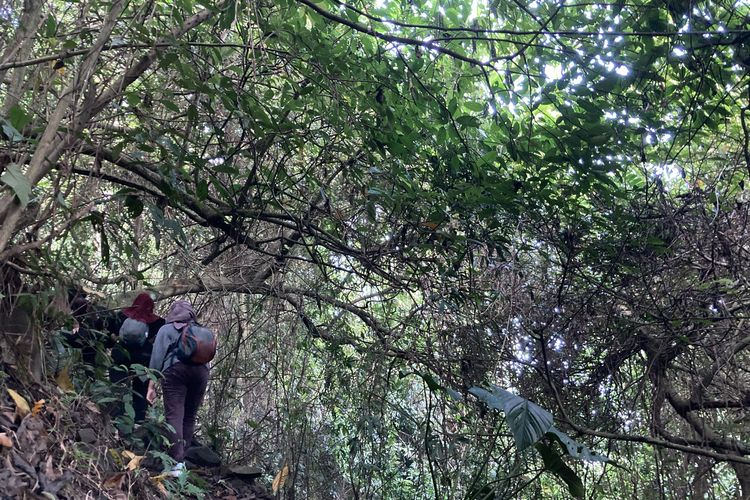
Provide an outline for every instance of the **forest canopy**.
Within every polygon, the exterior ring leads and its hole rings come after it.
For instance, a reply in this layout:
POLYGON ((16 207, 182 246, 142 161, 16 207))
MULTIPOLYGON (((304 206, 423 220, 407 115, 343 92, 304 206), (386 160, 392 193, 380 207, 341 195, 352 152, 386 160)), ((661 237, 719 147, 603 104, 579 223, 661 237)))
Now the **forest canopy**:
POLYGON ((109 307, 121 306, 139 290, 150 290, 164 311, 175 296, 190 299, 220 338, 200 431, 226 457, 249 459, 272 471, 289 465, 286 498, 744 498, 750 495, 750 340, 746 324, 750 312, 749 133, 750 4, 744 1, 412 0, 105 1, 7 0, 0 4, 0 258, 2 315, 26 314, 37 322, 27 335, 1 337, 3 363, 17 365, 36 381, 48 380, 43 351, 62 319, 49 315, 49 305, 70 285, 87 289, 109 307))

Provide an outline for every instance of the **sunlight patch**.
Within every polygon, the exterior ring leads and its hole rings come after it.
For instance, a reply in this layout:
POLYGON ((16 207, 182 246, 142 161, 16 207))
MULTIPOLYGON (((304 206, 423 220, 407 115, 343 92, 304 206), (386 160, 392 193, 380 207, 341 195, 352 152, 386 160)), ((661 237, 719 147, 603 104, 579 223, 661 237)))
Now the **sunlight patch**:
POLYGON ((625 76, 629 75, 630 71, 628 67, 624 65, 620 65, 615 69, 615 73, 620 76, 625 76))
POLYGON ((562 76, 562 66, 558 64, 548 64, 544 66, 545 81, 549 82, 559 80, 562 76))

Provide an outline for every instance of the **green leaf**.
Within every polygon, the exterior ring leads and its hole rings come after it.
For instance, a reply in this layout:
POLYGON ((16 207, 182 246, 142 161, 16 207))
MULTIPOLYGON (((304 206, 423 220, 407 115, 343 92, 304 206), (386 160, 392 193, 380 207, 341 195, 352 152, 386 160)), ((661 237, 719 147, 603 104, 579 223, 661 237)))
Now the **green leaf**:
POLYGON ((106 231, 103 225, 100 228, 101 257, 104 264, 108 267, 110 263, 110 247, 106 231))
POLYGON ((181 110, 180 109, 177 104, 172 101, 166 99, 162 99, 160 102, 169 110, 174 112, 178 112, 181 110))
POLYGON ((15 164, 10 164, 5 170, 0 179, 3 183, 7 185, 12 189, 23 207, 28 204, 32 188, 32 186, 29 180, 24 174, 19 166, 15 164))
POLYGON ((545 469, 560 478, 568 487, 570 494, 575 498, 585 498, 585 490, 582 481, 574 471, 563 461, 561 456, 549 445, 540 442, 536 443, 535 447, 542 457, 544 463, 545 469))
POLYGON ((669 25, 665 18, 666 14, 666 9, 652 8, 646 12, 645 17, 646 26, 653 31, 665 31, 669 29, 669 25))
POLYGON ((225 29, 229 29, 231 27, 237 16, 236 9, 236 2, 228 2, 220 18, 220 26, 225 29))
POLYGON ((646 239, 646 243, 650 246, 657 247, 661 247, 665 246, 665 241, 660 238, 654 236, 650 236, 646 239))
POLYGON ((50 38, 55 37, 57 30, 57 23, 55 18, 50 14, 46 19, 44 27, 45 37, 50 38))
POLYGON ((605 144, 609 142, 610 138, 608 135, 602 134, 603 135, 599 135, 591 137, 588 141, 590 145, 595 146, 600 146, 605 144))
POLYGON ((484 402, 489 406, 504 412, 518 449, 522 451, 538 441, 552 428, 553 420, 553 415, 531 401, 492 385, 491 392, 479 387, 473 387, 468 391, 484 402))
POLYGON ((136 419, 135 418, 135 411, 133 406, 132 395, 129 394, 125 396, 124 401, 124 406, 125 414, 132 420, 136 419))
POLYGON ((458 106, 458 102, 455 97, 454 97, 449 100, 447 107, 449 111, 453 115, 456 111, 458 106))
POLYGON ((138 196, 132 195, 127 195, 124 202, 125 206, 128 211, 131 218, 135 218, 141 215, 145 206, 138 196))
POLYGON ((377 49, 375 43, 370 36, 365 36, 360 38, 361 43, 367 55, 371 55, 375 54, 377 49))
POLYGON ((481 158, 481 163, 487 164, 488 165, 492 165, 497 159, 499 155, 498 155, 497 151, 489 151, 488 153, 484 154, 481 158))
POLYGON ((12 142, 17 141, 23 140, 23 137, 17 129, 13 126, 11 122, 5 119, 0 118, 0 123, 2 127, 2 131, 6 138, 12 142))
POLYGON ((480 123, 478 119, 474 116, 470 115, 463 115, 456 118, 456 122, 464 126, 476 128, 479 127, 480 123))
MULTIPOLYGON (((422 378, 427 385, 431 392, 443 392, 455 400, 459 401, 463 399, 458 392, 453 389, 444 386, 439 383, 431 374, 422 372, 416 372, 416 374, 422 378)), ((403 377, 409 375, 404 373, 400 375, 403 377)))
POLYGON ((485 110, 486 104, 483 102, 472 101, 468 101, 463 104, 464 108, 468 109, 468 110, 476 112, 481 112, 485 110))
POLYGON ((203 200, 207 199, 209 193, 208 182, 202 179, 197 182, 196 188, 196 193, 199 199, 203 200))
POLYGON ((17 105, 11 108, 8 113, 8 118, 12 126, 17 130, 21 130, 31 121, 31 117, 20 107, 17 105))
POLYGON ((197 108, 192 104, 190 104, 187 110, 187 115, 190 120, 197 120, 199 115, 198 114, 197 108))
POLYGON ((373 202, 367 202, 365 206, 367 215, 370 222, 376 222, 376 213, 375 206, 373 202))
POLYGON ((428 387, 432 392, 438 391, 443 389, 443 386, 439 384, 431 374, 427 373, 420 373, 421 378, 424 380, 428 387))
POLYGON ((141 101, 141 96, 133 92, 126 94, 125 98, 130 107, 136 108, 139 105, 141 101))

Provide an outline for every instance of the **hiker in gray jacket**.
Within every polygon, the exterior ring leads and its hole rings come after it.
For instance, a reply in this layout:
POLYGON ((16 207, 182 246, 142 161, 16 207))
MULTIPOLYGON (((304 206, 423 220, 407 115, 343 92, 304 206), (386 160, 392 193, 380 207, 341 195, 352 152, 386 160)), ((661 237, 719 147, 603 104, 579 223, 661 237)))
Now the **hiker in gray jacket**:
MULTIPOLYGON (((168 454, 177 462, 170 474, 175 477, 179 477, 185 471, 184 458, 186 444, 191 442, 196 422, 197 413, 205 394, 209 375, 209 364, 196 364, 179 361, 175 347, 182 331, 192 325, 197 325, 196 316, 192 306, 187 301, 181 300, 173 304, 166 318, 166 323, 157 333, 150 360, 150 368, 162 372, 161 382, 163 393, 166 421, 173 427, 175 432, 170 436, 171 447, 168 454)), ((148 401, 153 404, 156 398, 155 383, 150 381, 147 396, 148 401)))

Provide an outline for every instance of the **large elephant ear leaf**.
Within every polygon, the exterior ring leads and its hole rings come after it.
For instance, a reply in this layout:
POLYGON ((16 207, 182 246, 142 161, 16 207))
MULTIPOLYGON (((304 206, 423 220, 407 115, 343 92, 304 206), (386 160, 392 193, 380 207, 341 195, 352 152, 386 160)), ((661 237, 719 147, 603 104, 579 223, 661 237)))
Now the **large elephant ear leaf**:
POLYGON ((506 421, 512 432, 517 448, 522 451, 537 442, 552 428, 553 422, 552 414, 530 401, 503 389, 492 386, 491 391, 478 387, 473 387, 468 391, 491 407, 504 412, 506 417, 506 421))
POLYGON ((542 457, 544 464, 546 470, 560 478, 568 487, 570 494, 575 498, 585 498, 585 491, 583 483, 580 477, 564 462, 562 458, 554 448, 546 443, 540 442, 534 446, 539 452, 542 457))

